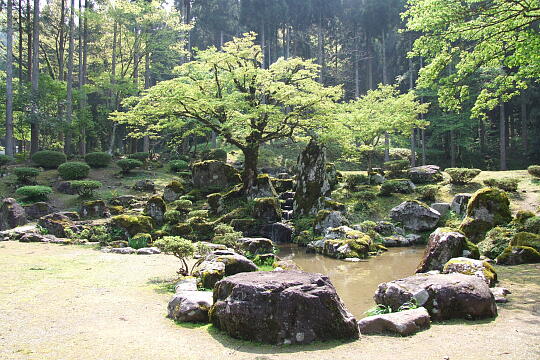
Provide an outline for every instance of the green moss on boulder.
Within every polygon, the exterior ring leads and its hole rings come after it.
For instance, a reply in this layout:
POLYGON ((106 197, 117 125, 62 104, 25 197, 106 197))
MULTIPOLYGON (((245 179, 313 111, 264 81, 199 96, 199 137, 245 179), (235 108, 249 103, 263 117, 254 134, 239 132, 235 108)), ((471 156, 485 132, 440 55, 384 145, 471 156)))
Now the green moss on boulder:
POLYGON ((139 233, 150 233, 153 228, 152 218, 147 216, 137 215, 119 215, 111 218, 111 226, 118 228, 124 231, 126 238, 132 237, 139 233))
POLYGON ((512 229, 497 226, 488 232, 483 240, 477 244, 481 255, 491 259, 496 259, 509 245, 511 240, 515 233, 516 232, 512 229))

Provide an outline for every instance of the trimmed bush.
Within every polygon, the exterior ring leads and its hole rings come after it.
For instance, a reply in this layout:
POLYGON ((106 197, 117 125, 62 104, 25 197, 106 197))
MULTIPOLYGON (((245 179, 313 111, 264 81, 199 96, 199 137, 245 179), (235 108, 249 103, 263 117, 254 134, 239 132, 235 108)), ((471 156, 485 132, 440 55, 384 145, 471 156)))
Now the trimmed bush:
POLYGON ((540 165, 532 165, 528 167, 528 173, 532 176, 538 178, 540 178, 540 165))
POLYGON ((112 156, 109 154, 105 152, 94 152, 86 154, 84 158, 86 163, 91 167, 94 168, 99 168, 106 167, 110 164, 112 160, 112 156))
POLYGON ((221 149, 213 149, 208 151, 203 154, 203 160, 216 160, 224 162, 228 161, 227 160, 227 153, 225 150, 221 149))
POLYGON ((70 183, 71 187, 75 190, 80 197, 87 198, 92 197, 95 190, 99 189, 102 185, 102 183, 98 181, 88 180, 77 180, 73 181, 70 181, 70 183))
POLYGON ((145 164, 139 160, 133 159, 123 159, 116 162, 116 164, 121 168, 123 173, 126 174, 130 172, 132 170, 136 168, 141 167, 145 164))
POLYGON ((346 176, 345 181, 345 187, 347 190, 351 190, 353 191, 357 189, 359 185, 369 185, 369 177, 365 175, 361 174, 354 174, 346 176))
POLYGON ((539 234, 540 234, 540 216, 533 216, 524 221, 524 224, 518 227, 519 231, 532 233, 539 234))
POLYGON ((415 188, 414 189, 414 184, 407 179, 397 179, 393 180, 388 180, 384 182, 381 186, 380 191, 380 195, 384 196, 388 196, 393 193, 397 193, 408 194, 413 192, 415 188))
POLYGON ((169 210, 164 213, 164 218, 166 223, 172 224, 176 224, 181 222, 184 218, 184 214, 178 210, 169 210))
POLYGON ((408 160, 394 160, 392 161, 384 162, 383 167, 387 172, 387 177, 391 178, 395 178, 402 177, 405 170, 409 168, 410 164, 408 160))
POLYGON ((189 275, 189 268, 186 259, 194 255, 195 251, 195 245, 191 241, 181 237, 177 236, 166 236, 162 238, 157 240, 154 245, 164 252, 173 255, 178 258, 181 262, 181 266, 178 272, 181 275, 189 275))
POLYGON ((494 178, 490 178, 483 181, 486 186, 493 187, 495 187, 508 192, 516 192, 518 188, 518 185, 520 181, 520 179, 512 178, 504 178, 498 179, 494 178))
POLYGON ((58 172, 61 177, 65 180, 75 180, 84 179, 88 174, 90 170, 90 166, 88 164, 81 162, 68 162, 61 164, 58 168, 58 172))
POLYGON ((43 151, 39 151, 35 153, 32 157, 32 161, 36 164, 46 169, 52 169, 59 168, 57 167, 67 161, 66 155, 64 153, 56 151, 45 150, 43 151))
POLYGON ((147 247, 149 243, 151 243, 152 239, 151 235, 146 233, 139 233, 134 236, 128 240, 128 246, 134 249, 138 249, 147 247))
POLYGON ((129 154, 128 157, 129 159, 133 159, 138 160, 142 162, 144 162, 148 160, 150 155, 148 152, 135 152, 137 153, 129 154))
POLYGON ((168 163, 169 168, 171 172, 180 172, 188 169, 189 168, 189 164, 186 161, 182 160, 173 160, 168 163))
POLYGON ((448 168, 444 171, 451 177, 451 183, 454 184, 462 184, 460 185, 466 184, 472 181, 475 177, 481 173, 481 169, 458 168, 448 168))
POLYGON ((10 164, 14 159, 9 156, 0 154, 0 167, 10 164))
POLYGON ((24 199, 38 201, 47 199, 48 195, 52 193, 52 188, 45 186, 24 186, 16 189, 16 194, 22 196, 24 199))
POLYGON ((439 186, 435 185, 425 185, 423 186, 418 187, 414 190, 421 196, 419 196, 421 200, 430 201, 435 201, 436 197, 437 194, 439 190, 439 186))
POLYGON ((17 181, 20 183, 26 184, 34 182, 36 177, 38 176, 40 172, 39 170, 35 168, 24 167, 14 168, 14 173, 17 177, 17 181))

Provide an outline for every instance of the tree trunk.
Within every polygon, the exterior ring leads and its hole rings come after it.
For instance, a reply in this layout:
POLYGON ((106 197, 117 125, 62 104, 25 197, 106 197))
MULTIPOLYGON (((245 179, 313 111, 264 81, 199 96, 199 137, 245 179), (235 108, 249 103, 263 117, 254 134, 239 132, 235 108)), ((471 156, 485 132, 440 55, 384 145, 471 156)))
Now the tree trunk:
POLYGON ((355 39, 355 44, 354 61, 355 81, 355 98, 359 98, 360 96, 360 91, 359 64, 359 56, 358 39, 355 39))
POLYGON ((416 165, 416 134, 415 129, 412 130, 411 139, 411 163, 411 167, 415 167, 416 165))
POLYGON ((451 163, 451 167, 456 167, 456 149, 455 136, 455 132, 452 128, 450 131, 450 153, 451 163))
POLYGON ((79 7, 80 11, 79 22, 79 92, 80 96, 79 101, 79 106, 81 129, 79 148, 79 153, 82 155, 86 154, 86 118, 85 114, 86 106, 86 95, 84 87, 87 75, 87 57, 88 51, 87 38, 88 40, 87 18, 88 0, 84 0, 84 13, 82 7, 82 1, 79 0, 79 7))
MULTIPOLYGON (((22 0, 18 0, 18 34, 19 38, 18 43, 19 46, 18 51, 19 56, 18 63, 18 71, 19 85, 21 91, 22 90, 23 76, 23 29, 22 6, 22 0)), ((20 90, 19 95, 20 94, 22 93, 20 90)))
MULTIPOLYGON (((112 106, 113 110, 117 110, 117 93, 115 88, 116 80, 116 74, 117 50, 116 52, 117 46, 117 33, 118 25, 116 20, 114 21, 113 32, 112 57, 111 62, 111 84, 113 88, 112 90, 113 104, 112 106)), ((114 150, 116 133, 117 124, 113 122, 112 128, 112 132, 111 136, 108 150, 109 154, 113 154, 114 150)))
POLYGON ((28 61, 27 65, 28 71, 27 78, 29 82, 33 81, 31 76, 33 63, 32 60, 32 54, 33 50, 32 41, 33 31, 32 33, 31 9, 30 0, 26 0, 26 17, 27 37, 27 41, 28 61))
POLYGON ((32 28, 33 32, 32 41, 32 88, 31 111, 31 140, 30 153, 33 154, 39 150, 39 133, 40 135, 39 126, 39 52, 40 8, 39 0, 33 0, 33 15, 32 28))
POLYGON ((426 156, 426 147, 425 134, 425 130, 423 127, 421 130, 421 135, 422 153, 422 165, 424 165, 424 167, 427 163, 426 156))
POLYGON ((323 40, 324 42, 323 33, 323 29, 322 14, 319 15, 318 36, 318 64, 320 65, 319 76, 319 83, 323 84, 324 68, 324 47, 323 40))
POLYGON ((262 63, 261 68, 264 69, 266 68, 266 41, 265 36, 266 38, 265 23, 263 19, 261 27, 261 43, 262 59, 262 63))
POLYGON ((507 170, 506 151, 506 127, 505 110, 504 103, 500 103, 500 117, 499 121, 500 133, 500 170, 502 171, 507 170))
POLYGON ((14 156, 13 120, 13 12, 12 14, 13 6, 13 0, 7 0, 7 31, 6 48, 7 52, 6 61, 6 120, 5 127, 6 125, 5 146, 5 154, 9 156, 14 156))
POLYGON ((244 190, 248 195, 252 189, 257 187, 257 178, 258 172, 257 165, 258 167, 259 148, 259 144, 251 144, 243 150, 244 158, 243 187, 244 190))
POLYGON ((59 67, 58 76, 58 80, 63 82, 64 78, 64 54, 65 50, 64 43, 64 35, 65 13, 65 0, 61 0, 61 4, 60 27, 59 33, 58 52, 58 69, 59 67))
POLYGON ((528 128, 527 105, 526 98, 525 94, 522 94, 520 103, 521 107, 520 113, 521 117, 521 136, 522 140, 523 152, 524 156, 528 155, 528 128))
MULTIPOLYGON (((146 47, 145 60, 145 81, 144 88, 146 89, 150 88, 150 55, 148 49, 148 43, 146 47)), ((149 152, 150 150, 150 139, 148 135, 145 135, 143 139, 143 152, 149 152)))
POLYGON ((69 30, 68 64, 67 65, 68 69, 67 76, 67 92, 66 115, 66 128, 65 133, 64 152, 67 156, 67 154, 71 154, 72 136, 72 132, 71 125, 72 127, 73 104, 73 63, 74 41, 74 8, 75 4, 74 0, 71 0, 70 5, 69 30))

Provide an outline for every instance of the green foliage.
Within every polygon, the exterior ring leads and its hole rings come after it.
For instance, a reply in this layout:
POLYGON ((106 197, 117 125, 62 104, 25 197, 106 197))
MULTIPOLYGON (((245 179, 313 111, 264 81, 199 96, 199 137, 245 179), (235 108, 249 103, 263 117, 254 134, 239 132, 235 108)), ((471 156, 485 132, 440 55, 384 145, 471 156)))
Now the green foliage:
POLYGON ((272 267, 275 260, 273 256, 266 256, 256 255, 253 259, 252 261, 259 267, 272 267))
POLYGON ((148 152, 135 152, 137 153, 129 154, 128 157, 129 159, 133 159, 138 160, 144 163, 146 161, 149 159, 150 155, 148 152))
POLYGON ((166 222, 170 224, 174 224, 178 223, 182 221, 184 217, 184 214, 177 210, 169 210, 164 213, 164 218, 166 222))
MULTIPOLYGON (((391 306, 381 305, 383 304, 379 304, 372 308, 371 308, 364 313, 368 316, 382 315, 385 314, 392 313, 393 311, 391 306)), ((418 308, 418 306, 414 297, 411 301, 403 303, 398 309, 397 312, 399 312, 418 308)))
POLYGON ((152 236, 150 234, 144 233, 139 233, 134 236, 128 239, 128 246, 134 249, 138 249, 148 247, 152 240, 152 236))
POLYGON ((70 181, 70 184, 73 189, 75 189, 78 194, 81 198, 88 198, 92 197, 95 190, 99 189, 102 185, 102 183, 98 181, 90 180, 73 180, 75 181, 70 181))
POLYGON ((113 239, 108 229, 104 226, 99 225, 97 226, 90 226, 85 228, 79 232, 75 232, 67 227, 65 230, 68 238, 75 240, 82 240, 90 242, 99 242, 100 246, 105 246, 109 244, 113 239))
POLYGON ((457 184, 461 185, 466 184, 472 181, 475 177, 481 173, 481 170, 477 169, 461 168, 447 168, 445 171, 451 178, 450 182, 453 184, 457 184))
POLYGON ((218 224, 214 229, 215 234, 212 242, 219 244, 221 244, 234 249, 238 248, 238 239, 242 238, 242 233, 234 230, 232 226, 225 224, 218 224))
POLYGON ((91 167, 87 164, 82 162, 67 162, 62 164, 58 168, 58 172, 61 178, 65 180, 77 180, 82 179, 88 176, 91 167))
POLYGON ((518 188, 518 185, 520 181, 520 179, 514 178, 490 178, 483 181, 485 185, 491 187, 495 187, 508 192, 516 192, 518 188))
POLYGON ((412 193, 414 189, 411 185, 410 181, 407 179, 395 179, 393 180, 388 180, 384 182, 381 186, 379 194, 382 196, 388 196, 393 193, 398 193, 407 194, 412 193))
POLYGON ((35 168, 23 167, 19 167, 14 169, 14 174, 16 175, 18 183, 26 184, 34 182, 36 177, 38 176, 40 172, 39 170, 35 168))
POLYGON ((224 162, 228 161, 227 160, 227 151, 226 151, 222 149, 211 149, 211 150, 203 152, 202 156, 203 160, 216 160, 224 162))
POLYGON ((13 162, 15 160, 11 157, 6 155, 0 154, 0 168, 13 162))
POLYGON ((540 165, 532 165, 528 167, 528 173, 532 176, 538 178, 540 178, 540 165))
POLYGON ((32 157, 32 161, 36 164, 46 169, 54 169, 67 161, 66 155, 62 152, 46 150, 42 150, 44 151, 39 151, 35 153, 32 157))
POLYGON ((396 160, 385 162, 383 165, 384 169, 392 173, 401 173, 407 169, 409 168, 410 164, 408 160, 396 160))
POLYGON ((171 202, 171 207, 185 214, 189 213, 191 210, 193 206, 193 202, 191 200, 183 199, 179 199, 181 200, 177 200, 172 203, 171 202))
POLYGON ((35 185, 37 186, 25 186, 21 187, 16 190, 16 194, 22 196, 26 200, 34 201, 47 200, 48 195, 52 193, 52 188, 45 186, 41 186, 35 185))
POLYGON ((168 163, 169 168, 171 172, 180 172, 185 170, 189 168, 189 164, 185 161, 183 160, 173 160, 168 163))
POLYGON ((86 154, 84 158, 86 163, 91 167, 94 168, 99 168, 106 167, 110 164, 112 160, 112 156, 109 154, 105 152, 94 152, 86 154))
POLYGON ((144 166, 143 162, 140 161, 136 159, 122 159, 116 162, 116 164, 122 169, 122 173, 126 174, 128 173, 132 170, 136 168, 144 166))
POLYGON ((345 177, 345 188, 348 190, 352 191, 356 191, 360 185, 369 185, 370 181, 368 176, 363 174, 353 174, 345 177))
POLYGON ((415 191, 419 194, 419 198, 422 200, 427 201, 435 201, 437 195, 439 191, 439 186, 435 185, 423 185, 425 186, 420 186, 415 189, 415 191))
POLYGON ((154 245, 162 251, 166 253, 171 254, 178 258, 182 264, 180 270, 177 272, 182 275, 189 275, 189 269, 186 260, 186 258, 193 256, 196 250, 195 246, 191 241, 181 237, 177 236, 166 236, 162 238, 155 241, 154 245))
POLYGON ((539 234, 540 234, 540 216, 533 216, 535 217, 531 217, 524 221, 523 225, 518 226, 519 231, 532 233, 539 234))

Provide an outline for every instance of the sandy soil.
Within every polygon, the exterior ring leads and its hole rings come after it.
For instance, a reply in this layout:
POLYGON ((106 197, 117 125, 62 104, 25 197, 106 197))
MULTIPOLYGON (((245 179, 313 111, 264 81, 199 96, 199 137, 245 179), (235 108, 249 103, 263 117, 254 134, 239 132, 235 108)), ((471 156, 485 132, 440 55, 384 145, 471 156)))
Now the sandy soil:
POLYGON ((169 256, 139 256, 107 254, 83 247, 5 242, 0 244, 0 360, 29 359, 68 359, 72 360, 107 359, 122 360, 159 359, 335 359, 540 359, 540 264, 498 269, 502 284, 513 291, 510 303, 499 308, 499 317, 493 321, 475 322, 458 321, 433 325, 431 329, 408 338, 384 336, 362 336, 360 340, 347 343, 335 342, 305 346, 281 346, 255 345, 229 338, 209 326, 180 326, 166 318, 166 304, 171 295, 165 287, 176 269, 177 261, 169 256))

